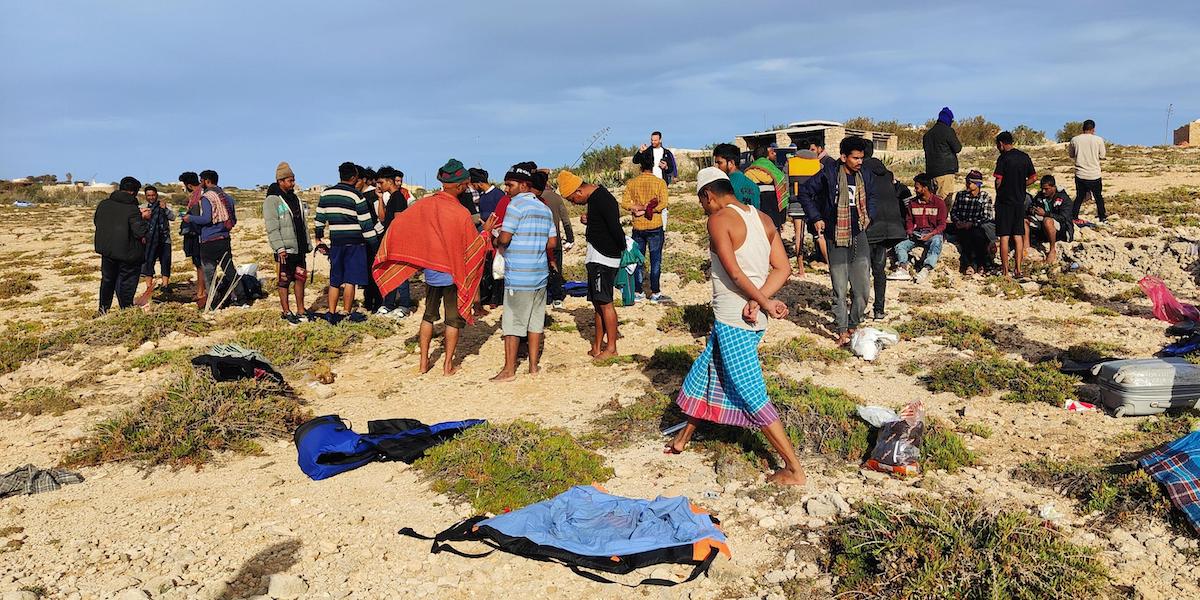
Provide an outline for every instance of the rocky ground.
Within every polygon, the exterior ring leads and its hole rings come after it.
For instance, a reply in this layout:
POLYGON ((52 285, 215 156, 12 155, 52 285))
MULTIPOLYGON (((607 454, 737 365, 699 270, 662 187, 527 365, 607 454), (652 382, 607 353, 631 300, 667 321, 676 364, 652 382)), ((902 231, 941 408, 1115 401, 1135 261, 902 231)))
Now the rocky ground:
MULTIPOLYGON (((830 594, 820 533, 859 501, 921 494, 947 498, 973 494, 988 503, 1041 513, 1076 541, 1099 549, 1116 582, 1144 598, 1183 598, 1200 596, 1195 535, 1154 520, 1136 520, 1113 529, 1078 511, 1074 501, 1011 477, 1014 466, 1038 457, 1077 458, 1103 452, 1110 439, 1135 430, 1144 418, 1115 419, 1100 412, 1075 414, 1047 404, 1025 405, 931 393, 900 365, 944 350, 931 339, 916 339, 886 350, 875 364, 853 360, 835 365, 784 362, 785 374, 845 389, 871 404, 894 406, 919 398, 933 417, 989 426, 992 437, 964 436, 981 461, 977 467, 901 480, 821 456, 803 456, 809 484, 797 490, 779 490, 751 477, 722 481, 702 453, 664 456, 658 438, 603 452, 616 474, 605 489, 626 496, 686 495, 721 517, 734 557, 716 562, 709 577, 669 589, 604 586, 575 576, 563 568, 497 553, 474 561, 447 554, 429 555, 427 543, 396 535, 402 526, 432 533, 474 513, 470 505, 436 493, 403 463, 376 463, 328 480, 312 482, 298 470, 291 441, 268 441, 261 456, 224 455, 200 469, 147 468, 137 464, 111 464, 81 469, 86 481, 52 493, 0 500, 0 598, 339 598, 426 597, 459 598, 541 597, 785 598, 801 583, 818 596, 830 594)), ((436 371, 417 376, 409 342, 417 332, 417 319, 402 320, 402 334, 381 340, 366 339, 331 366, 338 379, 329 387, 314 386, 305 372, 288 373, 314 414, 338 413, 358 425, 377 418, 529 420, 583 434, 604 404, 631 402, 655 384, 638 363, 596 367, 586 358, 590 308, 583 299, 571 299, 552 318, 578 328, 548 332, 541 376, 496 386, 486 380, 501 367, 499 310, 465 333, 462 372, 448 379, 436 371)), ((1077 343, 1099 340, 1123 346, 1131 356, 1148 356, 1169 341, 1144 298, 1059 303, 1031 294, 1011 300, 953 270, 957 257, 948 246, 937 276, 925 285, 890 284, 887 325, 903 322, 916 310, 960 311, 995 322, 1006 332, 1004 351, 1035 361, 1077 343)), ((81 407, 60 415, 21 416, 0 425, 1 472, 28 463, 52 467, 100 420, 145 397, 171 376, 168 368, 138 372, 129 361, 155 349, 203 346, 229 339, 237 332, 218 326, 201 338, 176 333, 137 349, 85 347, 28 362, 0 378, 0 401, 33 386, 68 386, 81 407)), ((97 279, 69 268, 97 263, 91 252, 91 208, 45 204, 31 209, 0 207, 4 272, 38 272, 34 292, 0 302, 0 324, 34 320, 58 326, 92 317, 97 279)), ((1091 299, 1105 299, 1134 285, 1100 276, 1120 272, 1127 279, 1152 274, 1165 278, 1185 301, 1195 299, 1197 227, 1159 228, 1155 236, 1117 237, 1124 225, 1145 225, 1142 219, 1120 214, 1106 230, 1085 229, 1063 254, 1084 268, 1081 278, 1091 299)), ((805 334, 829 348, 828 277, 821 268, 789 283, 780 296, 795 308, 788 320, 772 323, 766 344, 805 334)), ((668 307, 643 304, 619 309, 622 325, 621 353, 649 355, 664 345, 700 343, 686 333, 661 333, 655 326, 668 307)), ((1151 191, 1170 185, 1200 185, 1200 166, 1169 173, 1130 171, 1105 178, 1110 193, 1151 191)), ((242 262, 268 255, 261 221, 248 213, 238 228, 235 252, 242 262)), ((707 302, 710 286, 667 273, 663 289, 679 304, 707 302)), ((667 251, 705 257, 698 237, 683 230, 668 233, 667 251)), ((688 569, 661 568, 620 578, 631 583, 650 576, 682 579, 688 569)), ((190 265, 176 252, 176 274, 186 281, 190 265)), ((695 202, 683 187, 673 191, 673 203, 695 202)), ((568 265, 582 262, 582 242, 567 256, 568 265)), ((274 298, 248 310, 274 311, 274 298)))

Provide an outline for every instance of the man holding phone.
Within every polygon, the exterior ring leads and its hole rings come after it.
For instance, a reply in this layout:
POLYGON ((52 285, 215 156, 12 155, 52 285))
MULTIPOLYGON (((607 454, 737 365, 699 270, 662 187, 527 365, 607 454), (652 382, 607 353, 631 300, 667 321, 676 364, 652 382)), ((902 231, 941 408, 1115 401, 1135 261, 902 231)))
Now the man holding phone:
MULTIPOLYGON (((621 207, 631 213, 633 230, 632 237, 642 254, 650 259, 649 285, 650 291, 649 299, 652 304, 668 299, 661 292, 661 264, 665 235, 662 216, 668 206, 668 191, 666 182, 654 175, 654 155, 649 152, 639 152, 633 157, 642 172, 626 185, 621 207)), ((643 293, 644 265, 639 264, 634 271, 634 287, 636 300, 648 299, 643 293)))

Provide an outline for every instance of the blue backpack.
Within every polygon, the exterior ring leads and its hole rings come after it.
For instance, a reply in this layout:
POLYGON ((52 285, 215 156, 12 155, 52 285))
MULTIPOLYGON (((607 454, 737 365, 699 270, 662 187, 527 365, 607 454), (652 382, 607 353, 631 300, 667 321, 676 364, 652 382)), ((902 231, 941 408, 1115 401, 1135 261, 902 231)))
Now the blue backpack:
POLYGON ((294 435, 300 469, 313 480, 321 480, 359 467, 377 460, 397 460, 410 463, 423 456, 426 450, 452 438, 468 428, 485 423, 485 420, 466 420, 428 425, 413 419, 396 419, 368 421, 368 434, 359 434, 350 429, 338 415, 325 415, 313 419, 299 426, 294 435))

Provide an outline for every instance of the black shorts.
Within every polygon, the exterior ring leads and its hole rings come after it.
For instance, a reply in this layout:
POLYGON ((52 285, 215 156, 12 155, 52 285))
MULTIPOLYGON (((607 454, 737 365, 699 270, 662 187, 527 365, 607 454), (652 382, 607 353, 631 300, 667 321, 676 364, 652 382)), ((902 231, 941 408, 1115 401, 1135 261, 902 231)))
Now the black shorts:
POLYGON ((284 262, 278 264, 277 287, 286 289, 291 282, 303 283, 307 278, 307 273, 306 256, 301 254, 287 254, 284 262))
POLYGON ((1009 203, 997 202, 995 205, 995 226, 997 237, 1012 236, 1024 236, 1025 207, 1021 202, 1009 203))
MULTIPOLYGON (((1043 227, 1043 223, 1041 219, 1036 220, 1030 219, 1029 224, 1031 242, 1036 243, 1046 243, 1048 238, 1043 227)), ((1069 241, 1067 237, 1066 229, 1063 225, 1055 219, 1051 219, 1055 221, 1056 229, 1056 242, 1065 242, 1069 241)))
POLYGON ((440 309, 444 308, 446 314, 445 326, 460 329, 465 328, 466 320, 459 312, 457 305, 457 285, 448 286, 426 286, 425 307, 422 319, 426 322, 433 324, 441 319, 440 309))
POLYGON ((614 283, 618 268, 603 265, 596 263, 590 262, 585 265, 588 279, 587 300, 597 304, 610 304, 614 302, 614 283))

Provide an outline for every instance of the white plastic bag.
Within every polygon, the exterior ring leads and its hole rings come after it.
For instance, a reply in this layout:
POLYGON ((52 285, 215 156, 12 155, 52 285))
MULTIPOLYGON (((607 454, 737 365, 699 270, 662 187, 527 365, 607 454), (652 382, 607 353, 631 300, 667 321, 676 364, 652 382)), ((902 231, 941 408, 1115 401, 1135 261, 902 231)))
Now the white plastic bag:
POLYGON ((899 338, 896 334, 869 327, 856 330, 851 339, 851 352, 867 361, 874 361, 882 348, 898 343, 899 338))
POLYGON ((237 267, 236 272, 238 275, 252 277, 256 277, 257 273, 257 268, 259 266, 255 263, 250 263, 248 264, 244 264, 237 267))
POLYGON ((897 413, 890 409, 878 406, 862 406, 860 405, 856 407, 858 415, 865 421, 873 427, 878 428, 886 423, 899 420, 897 413))
POLYGON ((505 260, 503 256, 500 252, 496 252, 491 265, 493 277, 495 279, 504 279, 505 271, 505 260))

